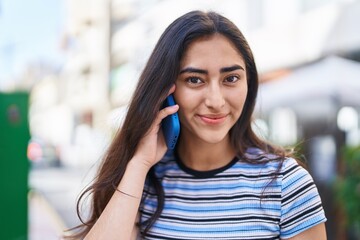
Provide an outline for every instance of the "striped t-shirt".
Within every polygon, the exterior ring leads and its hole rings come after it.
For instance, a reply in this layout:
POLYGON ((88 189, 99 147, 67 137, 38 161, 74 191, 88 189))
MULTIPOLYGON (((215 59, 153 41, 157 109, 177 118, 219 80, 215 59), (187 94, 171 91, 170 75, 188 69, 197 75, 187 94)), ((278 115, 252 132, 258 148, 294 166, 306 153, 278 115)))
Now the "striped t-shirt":
MULTIPOLYGON (((272 161, 259 164, 252 164, 235 157, 227 166, 211 171, 197 171, 187 168, 172 152, 168 152, 164 158, 155 167, 155 173, 161 180, 165 195, 165 202, 163 211, 144 239, 194 240, 205 239, 258 239, 278 239, 289 238, 326 220, 319 195, 316 187, 309 173, 292 158, 288 158, 283 162, 276 179, 272 181, 274 172, 279 168, 280 161, 272 161)), ((154 213, 157 202, 154 190, 146 182, 144 190, 144 198, 140 208, 142 222, 147 220, 154 213)), ((258 158, 260 150, 255 149, 249 149, 247 158, 258 158)))

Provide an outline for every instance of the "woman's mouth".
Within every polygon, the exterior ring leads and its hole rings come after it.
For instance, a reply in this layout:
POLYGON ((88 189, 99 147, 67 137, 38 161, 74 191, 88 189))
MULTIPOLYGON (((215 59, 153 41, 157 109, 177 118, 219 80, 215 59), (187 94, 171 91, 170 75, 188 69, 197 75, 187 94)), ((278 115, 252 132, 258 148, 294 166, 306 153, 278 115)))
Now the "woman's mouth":
POLYGON ((208 124, 217 125, 215 124, 220 124, 224 122, 226 120, 227 116, 226 114, 221 114, 223 115, 198 115, 199 117, 204 123, 208 124))

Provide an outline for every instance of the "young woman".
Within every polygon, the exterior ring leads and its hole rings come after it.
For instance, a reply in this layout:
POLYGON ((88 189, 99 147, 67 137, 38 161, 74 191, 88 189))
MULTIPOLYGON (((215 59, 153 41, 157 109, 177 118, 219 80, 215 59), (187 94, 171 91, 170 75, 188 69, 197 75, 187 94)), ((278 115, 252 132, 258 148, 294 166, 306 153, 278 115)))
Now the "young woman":
POLYGON ((83 194, 92 193, 92 206, 90 218, 84 223, 82 230, 74 238, 95 239, 222 239, 288 239, 325 240, 326 236, 324 223, 326 219, 317 190, 309 173, 282 149, 265 142, 256 136, 250 126, 258 88, 258 78, 255 62, 247 41, 237 27, 225 17, 213 12, 192 11, 178 18, 165 31, 158 42, 143 71, 129 107, 127 117, 109 149, 95 181, 83 194), (181 127, 180 137, 174 150, 167 149, 161 127, 162 119, 176 112, 179 116, 181 127), (169 94, 173 94, 177 105, 162 109, 162 103, 169 94))

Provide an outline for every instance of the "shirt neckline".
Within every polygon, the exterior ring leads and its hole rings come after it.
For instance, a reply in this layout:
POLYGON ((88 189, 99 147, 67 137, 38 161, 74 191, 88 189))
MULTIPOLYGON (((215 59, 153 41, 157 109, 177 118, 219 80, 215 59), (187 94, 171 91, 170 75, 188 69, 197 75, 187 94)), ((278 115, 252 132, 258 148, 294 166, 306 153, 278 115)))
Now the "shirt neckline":
POLYGON ((215 175, 223 172, 230 168, 239 160, 237 156, 236 156, 228 163, 225 166, 218 168, 212 170, 204 171, 195 170, 186 166, 182 161, 177 152, 176 150, 175 152, 175 159, 177 164, 180 169, 189 174, 197 178, 210 178, 215 176, 215 175))

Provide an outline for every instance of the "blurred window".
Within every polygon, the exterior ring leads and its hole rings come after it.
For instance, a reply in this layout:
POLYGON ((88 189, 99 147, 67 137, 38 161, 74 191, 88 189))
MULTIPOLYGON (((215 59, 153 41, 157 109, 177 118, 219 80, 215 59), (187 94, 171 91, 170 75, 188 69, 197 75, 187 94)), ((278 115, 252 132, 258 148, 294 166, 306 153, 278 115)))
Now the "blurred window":
POLYGON ((360 137, 359 118, 359 114, 357 110, 355 108, 346 106, 340 109, 337 116, 337 125, 339 129, 345 132, 346 140, 346 145, 351 146, 356 146, 360 144, 360 137))
POLYGON ((323 135, 321 136, 317 136, 309 139, 309 163, 311 171, 312 177, 313 175, 315 181, 330 184, 336 176, 336 145, 334 137, 330 135, 323 135))
POLYGON ((296 143, 297 139, 297 120, 295 112, 289 108, 276 108, 270 115, 269 121, 270 131, 270 136, 271 140, 278 144, 285 146, 292 145, 296 143))

